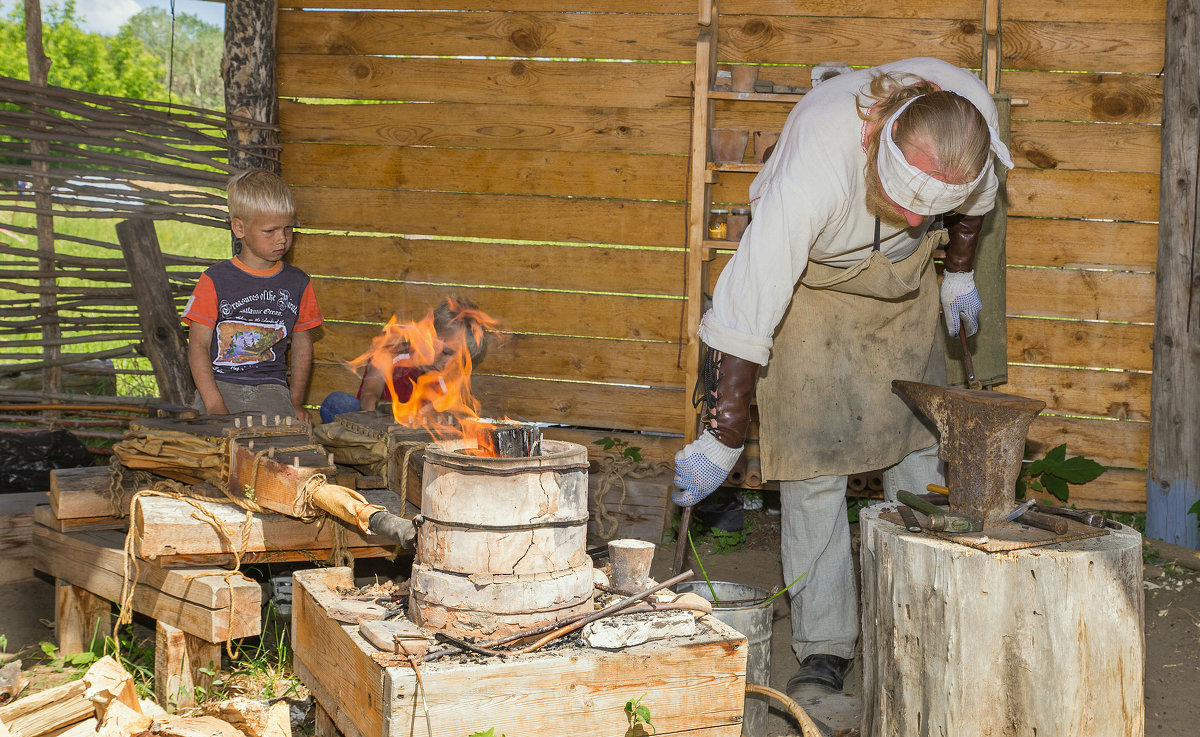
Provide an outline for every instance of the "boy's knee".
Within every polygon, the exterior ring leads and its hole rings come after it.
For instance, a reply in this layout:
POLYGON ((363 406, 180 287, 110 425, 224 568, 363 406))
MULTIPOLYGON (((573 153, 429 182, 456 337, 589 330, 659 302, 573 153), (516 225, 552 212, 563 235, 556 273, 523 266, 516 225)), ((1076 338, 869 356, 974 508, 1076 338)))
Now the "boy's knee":
POLYGON ((361 411, 361 402, 355 397, 345 392, 337 391, 329 394, 320 405, 319 412, 322 423, 331 422, 338 414, 361 411))

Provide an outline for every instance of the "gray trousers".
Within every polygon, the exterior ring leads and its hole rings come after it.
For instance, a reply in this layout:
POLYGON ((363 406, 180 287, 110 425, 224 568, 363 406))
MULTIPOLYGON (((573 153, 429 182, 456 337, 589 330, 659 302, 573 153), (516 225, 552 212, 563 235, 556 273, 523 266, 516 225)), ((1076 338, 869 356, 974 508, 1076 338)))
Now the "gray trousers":
MULTIPOLYGON (((271 418, 275 415, 282 417, 296 417, 296 411, 291 403, 290 387, 274 383, 268 383, 251 385, 217 381, 216 385, 230 414, 264 414, 271 418)), ((197 390, 192 407, 202 414, 206 414, 204 403, 197 390)))
MULTIPOLYGON (((792 646, 799 661, 812 654, 827 654, 853 659, 858 632, 858 603, 845 500, 847 476, 822 476, 799 481, 780 481, 782 514, 781 551, 785 584, 805 575, 788 589, 791 602, 792 646)), ((884 471, 884 495, 890 502, 898 489, 922 494, 929 483, 944 484, 944 477, 935 446, 910 453, 900 462, 884 471)))

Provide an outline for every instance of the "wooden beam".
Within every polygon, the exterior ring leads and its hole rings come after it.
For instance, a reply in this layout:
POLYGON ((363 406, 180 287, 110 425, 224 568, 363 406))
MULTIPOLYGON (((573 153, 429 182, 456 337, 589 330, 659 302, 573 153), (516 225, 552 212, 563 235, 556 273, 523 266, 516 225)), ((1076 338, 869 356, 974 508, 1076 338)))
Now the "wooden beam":
POLYGON ((189 405, 194 398, 195 388, 187 361, 187 349, 182 327, 178 317, 153 220, 146 217, 119 222, 115 227, 133 290, 143 337, 142 348, 151 361, 162 400, 172 404, 189 405))
POLYGON ((1196 516, 1187 512, 1200 498, 1200 344, 1200 287, 1195 277, 1200 271, 1200 120, 1196 113, 1200 103, 1200 3, 1195 0, 1167 0, 1166 58, 1163 109, 1163 147, 1154 348, 1154 372, 1151 403, 1151 453, 1147 486, 1146 535, 1191 548, 1200 548, 1200 532, 1196 516))
POLYGON ((221 646, 194 636, 159 620, 156 625, 154 677, 156 701, 170 711, 183 707, 195 706, 199 701, 207 700, 207 692, 221 663, 221 646))
POLYGON ((65 655, 88 651, 94 643, 101 642, 112 634, 112 602, 61 579, 55 579, 55 632, 60 652, 65 655))

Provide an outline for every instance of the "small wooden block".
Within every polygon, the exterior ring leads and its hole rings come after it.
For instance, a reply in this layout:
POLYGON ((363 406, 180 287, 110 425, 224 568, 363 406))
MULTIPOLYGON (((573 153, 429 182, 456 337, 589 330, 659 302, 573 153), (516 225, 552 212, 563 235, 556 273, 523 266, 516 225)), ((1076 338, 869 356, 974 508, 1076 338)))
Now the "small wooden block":
POLYGON ((357 476, 354 480, 354 488, 358 490, 369 489, 385 489, 387 486, 382 476, 373 475, 371 476, 357 476))

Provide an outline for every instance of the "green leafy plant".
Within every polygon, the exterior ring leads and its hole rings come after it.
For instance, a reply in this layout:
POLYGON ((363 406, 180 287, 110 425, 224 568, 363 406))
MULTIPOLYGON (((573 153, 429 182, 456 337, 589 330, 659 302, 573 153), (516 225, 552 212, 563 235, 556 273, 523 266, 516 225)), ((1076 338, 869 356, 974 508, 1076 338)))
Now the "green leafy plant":
MULTIPOLYGON (((496 737, 494 734, 494 728, 489 728, 486 730, 472 733, 469 737, 496 737)), ((501 737, 505 737, 502 733, 501 737)))
POLYGON ((1083 456, 1066 457, 1066 443, 1050 449, 1044 457, 1023 467, 1016 484, 1016 497, 1023 500, 1028 490, 1050 493, 1060 501, 1065 503, 1068 499, 1070 485, 1086 483, 1100 476, 1106 469, 1098 463, 1083 456))
POLYGON ((713 552, 717 554, 725 554, 736 551, 745 544, 749 531, 748 525, 741 530, 737 531, 728 531, 715 527, 710 528, 709 534, 713 542, 713 552))
POLYGON ((1200 526, 1200 499, 1188 508, 1187 514, 1197 515, 1197 522, 1200 526))
POLYGON ((649 707, 641 703, 646 695, 645 693, 636 699, 632 699, 626 702, 624 709, 629 726, 626 732, 626 737, 634 737, 638 732, 638 726, 642 724, 646 725, 652 733, 655 729, 651 721, 651 716, 649 707))
POLYGON ((607 436, 594 441, 594 444, 603 446, 604 450, 616 456, 630 459, 635 462, 639 463, 643 460, 640 447, 631 445, 626 441, 609 436, 607 436))

